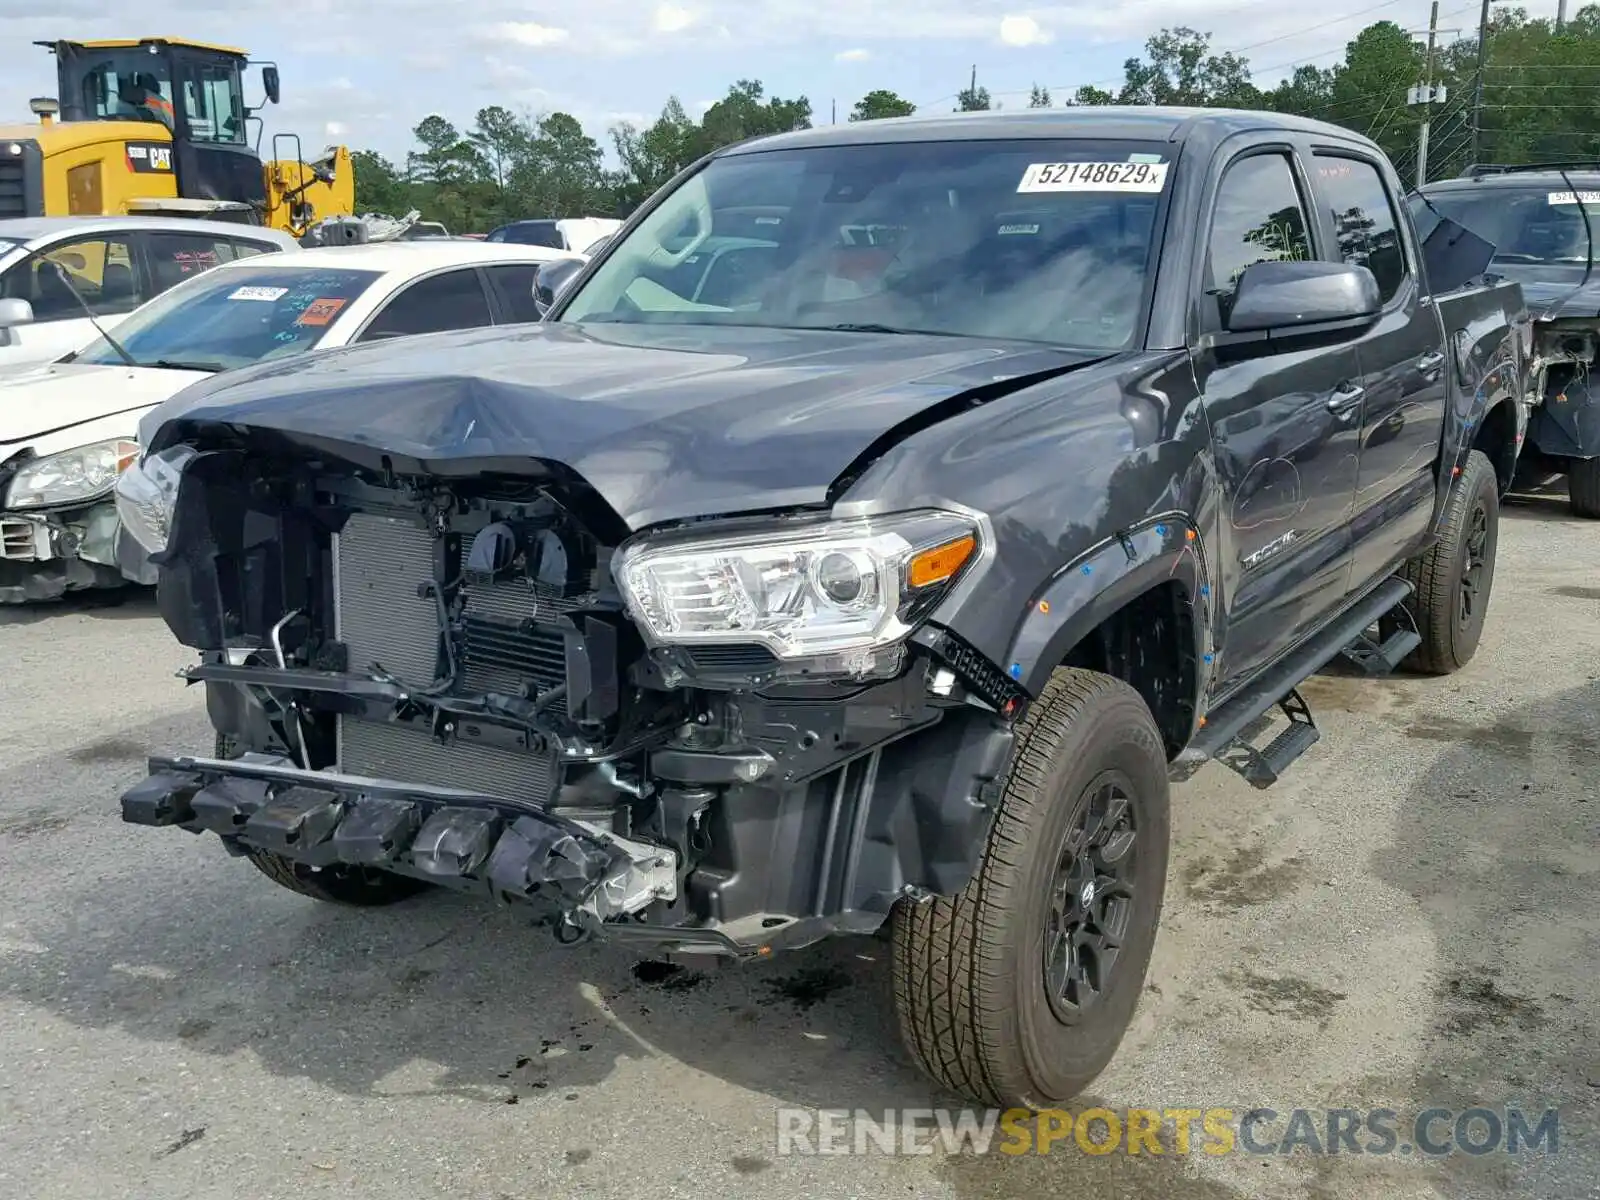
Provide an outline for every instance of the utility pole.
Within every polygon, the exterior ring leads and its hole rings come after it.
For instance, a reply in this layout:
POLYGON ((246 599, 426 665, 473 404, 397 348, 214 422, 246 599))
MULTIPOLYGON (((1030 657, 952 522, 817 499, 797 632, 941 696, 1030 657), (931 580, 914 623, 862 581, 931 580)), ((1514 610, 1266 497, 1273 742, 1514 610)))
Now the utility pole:
POLYGON ((1427 182, 1427 161, 1431 123, 1431 113, 1433 104, 1446 98, 1446 89, 1433 84, 1435 51, 1438 30, 1437 23, 1439 12, 1438 0, 1432 0, 1423 82, 1408 92, 1408 105, 1423 107, 1423 119, 1419 129, 1418 157, 1416 186, 1420 188, 1427 182))
POLYGON ((1483 0, 1479 26, 1471 134, 1471 163, 1478 164, 1480 157, 1481 131, 1486 58, 1491 0, 1483 0))
POLYGON ((1555 28, 1557 32, 1561 31, 1566 21, 1567 5, 1567 0, 1558 0, 1557 13, 1555 23, 1555 28))

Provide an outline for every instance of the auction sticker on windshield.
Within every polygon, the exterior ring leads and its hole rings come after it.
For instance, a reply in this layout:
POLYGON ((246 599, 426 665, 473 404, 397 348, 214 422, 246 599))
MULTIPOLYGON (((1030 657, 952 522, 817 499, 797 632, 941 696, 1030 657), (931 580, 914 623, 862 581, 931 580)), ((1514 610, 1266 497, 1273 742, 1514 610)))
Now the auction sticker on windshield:
POLYGON ((1575 194, 1573 191, 1557 191, 1548 193, 1547 202, 1551 205, 1574 205, 1581 202, 1586 205, 1600 205, 1600 192, 1594 191, 1582 191, 1575 194))
POLYGON ((234 290, 229 296, 229 300, 240 300, 274 302, 280 299, 287 294, 289 289, 281 287, 243 286, 234 290))
POLYGON ((1163 190, 1169 164, 1162 162, 1072 162, 1068 163, 1036 163, 1028 166, 1017 189, 1018 193, 1062 192, 1119 192, 1158 193, 1163 190))
POLYGON ((295 324, 303 326, 327 326, 344 306, 347 301, 343 298, 318 298, 311 302, 296 320, 295 324))

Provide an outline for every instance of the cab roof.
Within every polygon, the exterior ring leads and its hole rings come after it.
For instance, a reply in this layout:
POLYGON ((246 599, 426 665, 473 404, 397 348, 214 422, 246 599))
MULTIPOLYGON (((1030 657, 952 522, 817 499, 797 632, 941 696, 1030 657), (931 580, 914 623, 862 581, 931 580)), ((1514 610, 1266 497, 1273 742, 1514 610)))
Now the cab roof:
MULTIPOLYGON (((91 49, 116 49, 133 48, 152 43, 200 50, 240 57, 248 57, 248 51, 240 48, 179 37, 153 36, 142 38, 119 38, 86 40, 58 39, 70 45, 91 49)), ((41 42, 35 44, 53 47, 57 42, 41 42)))
POLYGON ((1273 130, 1330 139, 1377 149, 1375 143, 1345 127, 1288 114, 1249 110, 1169 106, 1127 106, 1113 105, 997 112, 985 111, 920 115, 823 126, 750 140, 728 147, 721 154, 755 153, 769 150, 840 145, 973 140, 1094 138, 1107 140, 1184 142, 1197 137, 1213 142, 1238 133, 1273 130))

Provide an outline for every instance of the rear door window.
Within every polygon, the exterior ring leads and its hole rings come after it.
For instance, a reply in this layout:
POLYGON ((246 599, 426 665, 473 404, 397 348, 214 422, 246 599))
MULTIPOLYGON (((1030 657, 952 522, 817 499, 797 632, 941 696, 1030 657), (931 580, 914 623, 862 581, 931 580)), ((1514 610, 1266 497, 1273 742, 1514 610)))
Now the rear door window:
POLYGON ((488 326, 492 321, 488 298, 475 268, 463 268, 428 277, 410 285, 387 302, 358 340, 362 342, 394 337, 488 326))
POLYGON ((484 269, 494 290, 505 323, 522 323, 538 321, 541 315, 534 301, 533 290, 539 264, 534 263, 494 265, 484 269))
POLYGON ((190 277, 235 258, 233 244, 229 239, 207 234, 164 232, 145 235, 153 287, 157 294, 190 277))

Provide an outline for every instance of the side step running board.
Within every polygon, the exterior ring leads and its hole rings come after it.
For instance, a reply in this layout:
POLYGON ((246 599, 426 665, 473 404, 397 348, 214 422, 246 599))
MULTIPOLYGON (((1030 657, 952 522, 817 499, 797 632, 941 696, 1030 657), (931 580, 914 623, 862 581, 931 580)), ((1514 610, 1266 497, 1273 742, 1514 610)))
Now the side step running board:
MULTIPOLYGON (((1215 756, 1218 761, 1233 770, 1259 790, 1271 786, 1291 764, 1320 740, 1320 733, 1304 700, 1296 690, 1291 690, 1277 705, 1290 722, 1265 748, 1257 749, 1245 736, 1241 736, 1222 748, 1215 756)), ((1260 722, 1264 726, 1271 722, 1260 722)))
POLYGON ((1206 723, 1172 765, 1171 778, 1184 781, 1213 758, 1239 773, 1256 788, 1270 787, 1291 763, 1318 741, 1320 734, 1303 699, 1296 690, 1299 684, 1342 654, 1352 657, 1371 675, 1392 670, 1421 640, 1413 629, 1394 634, 1380 646, 1366 635, 1370 626, 1412 596, 1412 584, 1398 577, 1390 577, 1353 605, 1316 638, 1289 655, 1209 715, 1206 723), (1279 708, 1290 722, 1265 748, 1258 748, 1250 743, 1270 725, 1273 708, 1279 708))

